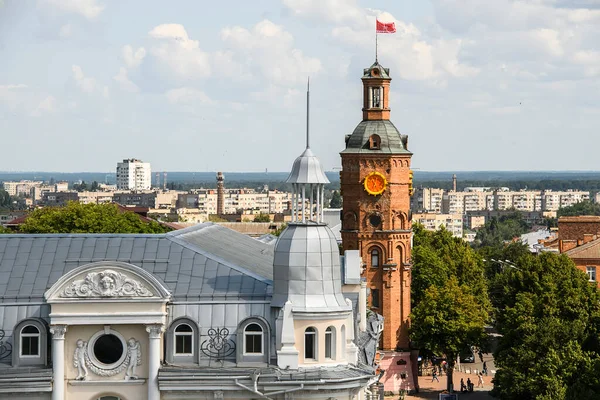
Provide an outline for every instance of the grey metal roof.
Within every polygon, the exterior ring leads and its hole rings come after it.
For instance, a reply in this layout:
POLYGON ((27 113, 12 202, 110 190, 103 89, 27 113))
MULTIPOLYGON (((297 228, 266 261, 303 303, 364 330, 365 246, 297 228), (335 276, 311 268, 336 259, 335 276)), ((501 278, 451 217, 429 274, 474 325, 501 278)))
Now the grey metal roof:
POLYGON ((387 79, 391 80, 389 73, 389 68, 385 68, 380 65, 376 60, 370 67, 363 70, 363 75, 362 79, 387 79), (373 70, 377 70, 378 74, 373 74, 373 70))
POLYGON ((333 233, 329 227, 323 224, 309 223, 305 224, 291 224, 282 232, 275 247, 273 292, 272 305, 280 308, 289 300, 294 311, 308 312, 319 311, 334 312, 351 310, 351 307, 347 305, 341 290, 341 270, 339 250, 338 245, 333 233))
POLYGON ((229 367, 221 368, 191 367, 169 366, 162 366, 159 372, 159 384, 163 384, 183 379, 189 383, 189 377, 194 376, 200 377, 209 376, 231 377, 231 379, 238 379, 243 380, 244 375, 248 379, 257 370, 260 372, 259 383, 292 382, 297 382, 324 383, 328 381, 337 381, 349 379, 363 379, 374 375, 373 369, 366 365, 359 364, 359 367, 348 365, 324 366, 316 368, 302 368, 294 370, 286 370, 271 366, 260 368, 229 367))
POLYGON ((226 228, 211 223, 207 223, 166 234, 48 234, 40 235, 12 234, 0 235, 0 302, 13 301, 23 302, 43 301, 44 292, 66 273, 82 265, 97 261, 122 261, 138 266, 153 274, 171 291, 174 300, 227 296, 236 297, 263 297, 270 294, 272 282, 273 247, 226 228))
POLYGON ((304 183, 323 184, 330 183, 324 172, 318 159, 307 146, 304 151, 294 162, 291 172, 286 181, 286 183, 298 183, 302 184, 304 183))
POLYGON ((349 153, 386 154, 413 154, 407 148, 408 135, 401 135, 392 122, 388 120, 367 120, 359 123, 352 134, 347 141, 346 145, 346 149, 341 152, 342 154, 349 153), (369 138, 374 134, 378 135, 381 140, 380 149, 376 150, 369 149, 369 138))

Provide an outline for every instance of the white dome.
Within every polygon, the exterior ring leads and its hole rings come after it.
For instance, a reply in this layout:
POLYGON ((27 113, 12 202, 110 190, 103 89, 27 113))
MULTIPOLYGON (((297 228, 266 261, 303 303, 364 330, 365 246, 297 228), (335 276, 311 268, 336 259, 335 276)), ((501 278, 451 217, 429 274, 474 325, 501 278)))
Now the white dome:
POLYGON ((303 153, 295 160, 290 174, 285 183, 312 184, 325 184, 330 182, 326 176, 317 157, 313 154, 308 146, 303 153))
POLYGON ((272 306, 281 307, 289 300, 294 311, 319 312, 333 312, 348 311, 352 308, 347 304, 341 290, 341 270, 339 250, 337 242, 333 233, 327 225, 314 223, 306 224, 290 224, 282 233, 277 242, 275 249, 273 272, 274 276, 272 306))

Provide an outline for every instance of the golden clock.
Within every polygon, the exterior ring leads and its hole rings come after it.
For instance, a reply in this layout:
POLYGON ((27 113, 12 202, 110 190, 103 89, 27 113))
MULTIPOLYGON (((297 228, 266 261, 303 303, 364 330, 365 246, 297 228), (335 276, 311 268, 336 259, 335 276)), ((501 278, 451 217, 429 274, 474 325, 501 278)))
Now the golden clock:
POLYGON ((385 191, 387 185, 387 181, 385 177, 381 173, 377 172, 372 172, 366 176, 364 180, 364 187, 365 191, 371 195, 379 195, 385 191))

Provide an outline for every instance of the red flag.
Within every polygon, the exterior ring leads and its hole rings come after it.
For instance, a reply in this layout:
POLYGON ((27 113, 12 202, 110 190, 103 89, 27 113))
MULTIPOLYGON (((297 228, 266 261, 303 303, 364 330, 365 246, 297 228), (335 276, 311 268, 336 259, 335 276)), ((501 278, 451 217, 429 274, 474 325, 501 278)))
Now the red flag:
POLYGON ((386 23, 381 22, 378 20, 376 20, 376 33, 395 33, 396 31, 395 24, 394 22, 386 23))

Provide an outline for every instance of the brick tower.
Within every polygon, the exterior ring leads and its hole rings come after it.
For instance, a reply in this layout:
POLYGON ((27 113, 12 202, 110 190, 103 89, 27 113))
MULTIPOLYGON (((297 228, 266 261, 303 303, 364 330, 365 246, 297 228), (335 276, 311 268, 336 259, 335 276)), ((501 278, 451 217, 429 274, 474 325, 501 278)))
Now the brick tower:
POLYGON ((401 135, 390 119, 389 96, 390 82, 389 69, 382 67, 377 61, 365 70, 362 78, 363 88, 363 119, 351 135, 346 136, 346 148, 341 152, 342 168, 340 174, 343 199, 342 226, 343 250, 359 250, 363 261, 363 277, 371 291, 368 307, 385 317, 381 348, 388 353, 409 351, 408 327, 410 310, 411 263, 411 247, 410 196, 412 192, 412 173, 410 169, 411 153, 407 148, 408 136, 401 135))

